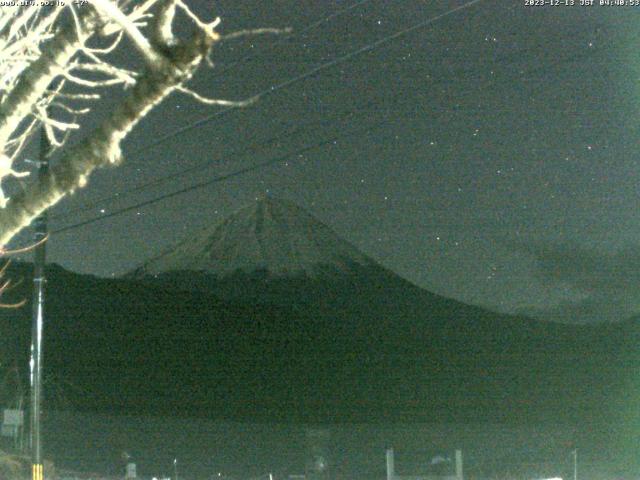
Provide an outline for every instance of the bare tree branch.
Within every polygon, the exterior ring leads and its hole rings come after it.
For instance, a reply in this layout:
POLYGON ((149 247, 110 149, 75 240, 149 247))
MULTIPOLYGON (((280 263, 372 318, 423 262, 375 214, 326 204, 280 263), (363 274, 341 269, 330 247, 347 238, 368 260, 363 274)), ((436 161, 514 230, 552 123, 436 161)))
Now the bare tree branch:
POLYGON ((292 32, 291 28, 280 29, 276 28, 262 28, 258 29, 254 29, 242 30, 238 31, 228 34, 222 36, 222 40, 231 40, 247 36, 261 35, 266 34, 288 34, 292 32))
POLYGON ((157 65, 163 61, 162 57, 155 52, 147 38, 140 32, 132 20, 128 17, 114 4, 109 0, 93 0, 93 4, 97 9, 119 25, 130 39, 136 48, 150 65, 157 65))
MULTIPOLYGON (((201 64, 207 61, 213 45, 223 39, 215 30, 221 20, 205 21, 196 16, 183 0, 147 0, 136 6, 134 2, 110 0, 92 0, 90 8, 30 9, 0 10, 0 182, 9 177, 22 177, 29 173, 15 170, 12 165, 39 125, 44 129, 52 145, 59 148, 60 155, 45 174, 32 181, 9 199, 0 187, 0 245, 5 245, 23 228, 65 196, 84 186, 95 169, 121 162, 121 143, 136 125, 155 107, 174 91, 181 92, 206 105, 245 106, 257 101, 258 97, 237 101, 208 98, 188 88, 187 84, 201 64), (72 131, 82 130, 77 117, 88 113, 105 88, 114 85, 126 88, 124 98, 95 130, 89 132, 78 142, 71 146, 64 144, 72 131), (117 66, 108 54, 123 45, 132 45, 143 57, 142 68, 117 66), (180 39, 174 34, 176 18, 193 22, 197 32, 188 39, 180 39)), ((252 34, 285 33, 289 30, 259 29, 232 33, 227 39, 252 34)))
POLYGON ((187 88, 183 86, 179 86, 175 89, 180 92, 188 95, 192 97, 199 102, 208 105, 226 106, 237 107, 244 107, 254 103, 260 98, 258 95, 249 98, 245 100, 237 101, 218 99, 214 99, 205 97, 192 90, 187 88))
POLYGON ((31 112, 33 105, 37 103, 54 79, 64 68, 75 54, 81 47, 82 43, 75 28, 66 28, 59 31, 53 40, 43 52, 39 59, 32 63, 27 69, 22 72, 20 79, 16 85, 4 99, 0 105, 0 150, 4 146, 24 118, 31 112))
POLYGON ((4 209, 0 211, 0 244, 5 244, 19 231, 47 208, 54 204, 67 194, 86 184, 88 177, 96 168, 119 163, 121 159, 120 143, 136 124, 155 106, 181 85, 189 80, 219 36, 208 29, 193 37, 190 41, 177 45, 170 50, 169 60, 154 68, 149 69, 139 79, 128 95, 104 123, 78 145, 71 147, 40 181, 30 185, 27 189, 11 198, 4 209))

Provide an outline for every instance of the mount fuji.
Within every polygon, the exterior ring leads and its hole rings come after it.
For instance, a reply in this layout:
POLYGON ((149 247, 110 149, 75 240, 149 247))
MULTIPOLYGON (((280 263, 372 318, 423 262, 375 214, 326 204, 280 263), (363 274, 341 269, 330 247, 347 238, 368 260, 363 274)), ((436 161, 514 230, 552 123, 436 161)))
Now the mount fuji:
POLYGON ((215 275, 220 278, 240 272, 250 274, 257 271, 265 272, 271 277, 291 275, 304 275, 312 277, 328 270, 343 273, 353 273, 357 267, 372 266, 376 263, 363 254, 355 247, 340 237, 327 226, 301 208, 290 202, 265 196, 250 205, 239 210, 221 222, 207 228, 148 261, 133 273, 137 277, 179 271, 192 271, 215 275))
POLYGON ((276 362, 268 377, 278 377, 282 389, 299 391, 300 400, 321 409, 336 400, 344 411, 355 408, 345 397, 366 403, 370 411, 385 411, 391 404, 413 415, 428 411, 449 415, 456 404, 462 417, 519 417, 525 411, 532 417, 576 418, 592 410, 606 394, 592 384, 588 393, 583 389, 591 376, 621 377, 620 372, 610 370, 624 355, 612 362, 612 351, 632 351, 630 339, 636 338, 636 330, 618 329, 609 326, 581 327, 539 321, 525 317, 499 314, 429 292, 408 281, 374 261, 305 210, 285 200, 263 197, 218 223, 199 232, 140 266, 128 278, 173 291, 188 291, 215 298, 248 312, 249 322, 226 323, 239 343, 267 344, 276 362), (308 365, 305 373, 290 362, 308 365), (285 352, 295 352, 293 361, 285 352), (551 389, 555 392, 551 397, 544 393, 551 389), (580 406, 572 399, 583 398, 580 406), (577 367, 578 358, 586 360, 577 367))
MULTIPOLYGON (((485 421, 489 422, 582 421, 632 409, 632 397, 623 395, 639 362, 636 345, 640 342, 640 322, 591 326, 564 325, 501 314, 437 295, 409 282, 375 262, 302 209, 286 201, 264 198, 147 261, 124 278, 105 279, 75 274, 53 264, 47 271, 47 318, 45 348, 48 368, 71 379, 86 393, 74 399, 77 408, 90 410, 195 415, 223 418, 317 422, 370 421, 485 421)), ((29 306, 0 314, 0 365, 28 365, 29 306)), ((31 278, 31 266, 15 262, 8 273, 12 278, 31 278)), ((30 282, 23 282, 7 300, 31 299, 30 282)))

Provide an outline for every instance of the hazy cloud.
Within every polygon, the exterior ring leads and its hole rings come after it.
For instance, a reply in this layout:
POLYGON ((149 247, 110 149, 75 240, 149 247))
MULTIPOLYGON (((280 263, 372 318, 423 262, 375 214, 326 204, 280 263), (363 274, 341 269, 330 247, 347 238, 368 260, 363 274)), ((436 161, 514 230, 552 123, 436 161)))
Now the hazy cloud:
POLYGON ((568 244, 521 244, 517 248, 534 257, 537 269, 535 273, 538 279, 549 288, 563 289, 567 299, 549 308, 524 308, 521 313, 551 320, 576 323, 584 323, 598 321, 616 321, 623 320, 640 311, 640 249, 629 247, 612 251, 607 251, 568 244))

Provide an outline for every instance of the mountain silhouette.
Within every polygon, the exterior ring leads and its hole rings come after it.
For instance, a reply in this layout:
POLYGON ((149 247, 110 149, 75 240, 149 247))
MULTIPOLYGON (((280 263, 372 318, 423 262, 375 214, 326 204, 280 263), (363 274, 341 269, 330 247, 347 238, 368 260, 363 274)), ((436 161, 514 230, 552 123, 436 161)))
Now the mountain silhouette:
POLYGON ((240 272, 250 273, 260 270, 273 276, 305 274, 310 276, 331 268, 338 272, 349 272, 355 266, 375 263, 346 241, 340 238, 327 226, 301 208, 290 202, 265 196, 248 206, 239 210, 222 221, 197 233, 145 263, 133 273, 137 276, 152 275, 173 271, 194 271, 217 275, 221 277, 240 272))
MULTIPOLYGON (((338 422, 364 421, 573 422, 604 421, 636 407, 630 391, 639 362, 636 351, 640 334, 637 321, 589 326, 566 325, 501 314, 446 298, 420 288, 371 260, 303 210, 287 202, 266 197, 147 262, 123 279, 106 279, 76 274, 55 265, 48 266, 45 335, 45 372, 63 391, 57 398, 52 387, 45 390, 50 405, 81 410, 269 421, 338 422)), ((1 312, 0 319, 0 365, 18 365, 27 379, 30 306, 1 312)), ((13 278, 30 279, 30 264, 15 263, 7 273, 13 278)), ((30 282, 24 281, 7 300, 30 297, 30 282)))

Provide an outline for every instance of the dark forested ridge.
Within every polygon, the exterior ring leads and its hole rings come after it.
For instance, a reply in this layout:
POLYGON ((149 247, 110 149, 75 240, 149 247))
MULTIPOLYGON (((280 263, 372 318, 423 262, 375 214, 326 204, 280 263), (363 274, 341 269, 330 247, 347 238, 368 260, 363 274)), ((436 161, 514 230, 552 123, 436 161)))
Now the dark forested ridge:
MULTIPOLYGON (((226 419, 340 422, 348 421, 579 422, 621 415, 631 407, 637 367, 638 322, 632 319, 622 323, 591 326, 564 325, 502 315, 432 294, 377 266, 356 266, 350 275, 328 271, 313 278, 303 276, 271 278, 264 272, 232 275, 222 280, 193 272, 171 273, 145 279, 104 279, 71 273, 53 264, 48 270, 45 339, 45 376, 51 381, 46 404, 56 407, 105 412, 194 415, 226 419)), ((18 310, 5 310, 0 313, 2 366, 19 365, 26 377, 30 328, 30 305, 18 310)), ((9 276, 30 279, 30 264, 12 264, 9 276)), ((10 294, 14 298, 29 297, 30 282, 26 280, 10 294)))

